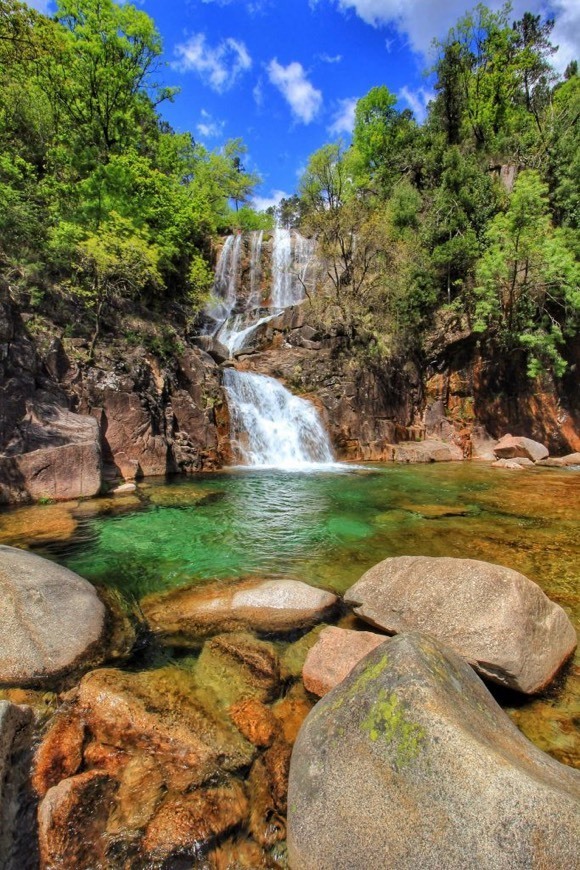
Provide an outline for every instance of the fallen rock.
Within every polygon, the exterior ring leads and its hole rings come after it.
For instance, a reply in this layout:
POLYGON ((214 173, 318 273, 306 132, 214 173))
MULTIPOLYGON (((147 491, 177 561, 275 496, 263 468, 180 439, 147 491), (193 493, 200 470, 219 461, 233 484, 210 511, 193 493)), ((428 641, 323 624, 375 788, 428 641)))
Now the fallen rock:
POLYGON ((416 634, 398 636, 388 646, 374 649, 343 682, 316 704, 301 730, 293 751, 288 794, 288 842, 290 866, 304 870, 362 870, 389 866, 401 870, 464 870, 475 867, 496 870, 519 868, 559 868, 576 866, 580 847, 580 775, 533 747, 509 720, 467 663, 433 639, 416 634))
POLYGON ((558 457, 549 457, 542 460, 538 460, 535 464, 536 466, 545 467, 554 467, 559 468, 567 466, 564 458, 558 457))
POLYGON ((22 817, 25 809, 26 791, 29 769, 29 757, 32 740, 32 711, 29 707, 16 705, 5 701, 0 701, 0 859, 2 866, 18 868, 25 865, 19 859, 34 852, 29 842, 24 842, 22 835, 28 840, 30 832, 19 830, 18 819, 27 827, 26 822, 22 817))
POLYGON ((214 840, 245 821, 248 811, 248 801, 241 783, 231 781, 221 787, 200 789, 176 798, 169 797, 164 803, 148 826, 141 846, 150 860, 165 861, 175 855, 180 857, 199 858, 202 851, 214 840))
POLYGON ((405 442, 395 445, 394 452, 394 461, 408 463, 460 461, 463 460, 463 453, 461 449, 453 444, 437 441, 426 440, 421 442, 405 442))
POLYGON ((31 553, 0 544, 0 624, 2 628, 0 639, 0 685, 31 685, 47 683, 85 666, 94 664, 105 629, 105 608, 90 583, 66 568, 31 553))
POLYGON ((563 457, 562 458, 564 465, 567 466, 580 465, 580 452, 574 452, 576 453, 569 454, 563 457))
POLYGON ((564 610, 547 598, 538 585, 512 569, 476 560, 414 556, 387 559, 370 569, 346 594, 344 599, 361 618, 389 633, 400 633, 419 630, 439 639, 465 658, 485 677, 492 681, 529 694, 537 693, 548 684, 576 647, 576 633, 564 610))
POLYGON ((143 612, 151 629, 171 644, 187 646, 198 645, 199 639, 215 634, 249 629, 261 633, 285 633, 310 626, 322 620, 331 613, 339 599, 331 593, 295 580, 276 579, 268 580, 252 578, 229 585, 211 584, 201 588, 197 586, 176 590, 164 595, 149 596, 142 603, 143 612))
POLYGON ((98 771, 89 771, 63 781, 49 790, 39 806, 38 821, 41 867, 45 870, 63 870, 68 867, 77 870, 93 870, 97 867, 111 867, 107 857, 108 839, 104 832, 107 819, 113 803, 117 782, 105 773, 98 771))
POLYGON ((513 436, 508 434, 502 437, 496 444, 493 449, 497 458, 513 459, 520 457, 527 458, 534 462, 547 458, 549 454, 548 449, 543 445, 526 437, 518 436, 513 436))
POLYGON ((356 631, 330 626, 323 630, 314 646, 309 650, 302 673, 305 688, 320 698, 345 679, 358 662, 379 645, 390 640, 383 635, 364 631, 356 631))
POLYGON ((497 441, 486 431, 484 427, 478 426, 474 426, 470 436, 471 452, 471 458, 474 460, 485 460, 487 461, 495 459, 493 448, 497 441))

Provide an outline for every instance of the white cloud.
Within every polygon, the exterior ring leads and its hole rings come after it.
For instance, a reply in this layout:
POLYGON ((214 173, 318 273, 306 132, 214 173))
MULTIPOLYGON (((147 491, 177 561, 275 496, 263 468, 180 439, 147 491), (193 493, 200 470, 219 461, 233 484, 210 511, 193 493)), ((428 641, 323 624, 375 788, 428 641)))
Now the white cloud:
MULTIPOLYGON (((466 11, 475 5, 475 1, 468 3, 462 0, 370 0, 333 0, 343 11, 352 10, 364 21, 374 27, 392 25, 407 38, 412 49, 422 55, 428 55, 433 37, 442 38, 447 32, 466 11)), ((577 56, 580 43, 580 3, 576 0, 552 0, 549 4, 544 0, 513 0, 513 19, 521 17, 525 11, 545 15, 548 7, 554 10, 556 21, 552 41, 561 47, 554 59, 554 64, 562 70, 570 60, 577 56)), ((488 0, 487 5, 496 11, 503 6, 504 0, 488 0)))
POLYGON ((333 135, 339 135, 342 133, 351 134, 353 130, 355 121, 355 111, 358 100, 358 97, 339 99, 338 107, 334 114, 332 122, 327 129, 333 135))
POLYGON ((214 47, 208 46, 204 33, 199 33, 191 35, 186 42, 177 45, 174 50, 177 60, 172 63, 173 67, 181 72, 196 71, 211 88, 220 93, 230 89, 235 83, 242 73, 250 69, 252 65, 252 60, 244 43, 231 37, 225 39, 214 47))
POLYGON ((281 200, 290 197, 287 192, 280 190, 272 190, 269 196, 254 196, 253 203, 254 208, 258 211, 264 211, 271 207, 275 207, 279 204, 281 200))
POLYGON ((415 90, 410 89, 408 86, 404 86, 398 93, 398 97, 406 102, 413 112, 416 119, 421 123, 425 120, 427 113, 427 107, 429 102, 435 98, 435 93, 431 91, 421 87, 415 90))
POLYGON ((225 121, 214 119, 210 113, 206 110, 202 109, 200 114, 202 119, 197 123, 196 128, 198 135, 204 139, 217 138, 222 135, 225 125, 225 121))
POLYGON ((295 118, 305 124, 312 122, 319 112, 322 106, 323 100, 322 92, 314 87, 307 77, 304 69, 299 62, 293 62, 284 67, 275 57, 269 64, 267 68, 270 82, 278 88, 290 106, 295 118))
POLYGON ((263 84, 262 77, 259 77, 257 82, 252 91, 253 98, 258 108, 262 107, 264 101, 263 84))
POLYGON ((256 14, 263 11, 263 10, 270 2, 270 0, 202 0, 204 4, 215 3, 220 6, 226 6, 234 2, 242 3, 250 14, 256 14))
POLYGON ((319 60, 325 63, 331 64, 335 64, 339 63, 343 60, 343 56, 341 54, 331 55, 327 53, 322 53, 317 56, 319 60))

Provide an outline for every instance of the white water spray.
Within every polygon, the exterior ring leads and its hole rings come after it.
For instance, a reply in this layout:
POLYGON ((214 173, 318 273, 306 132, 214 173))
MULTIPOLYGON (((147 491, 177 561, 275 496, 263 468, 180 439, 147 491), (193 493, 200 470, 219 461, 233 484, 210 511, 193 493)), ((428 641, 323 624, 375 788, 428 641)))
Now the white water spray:
POLYGON ((273 467, 291 470, 307 470, 326 465, 333 465, 334 459, 330 444, 316 408, 309 402, 292 394, 273 378, 246 372, 239 372, 231 368, 224 371, 224 386, 227 394, 231 420, 231 438, 242 462, 248 466, 263 468, 273 467))

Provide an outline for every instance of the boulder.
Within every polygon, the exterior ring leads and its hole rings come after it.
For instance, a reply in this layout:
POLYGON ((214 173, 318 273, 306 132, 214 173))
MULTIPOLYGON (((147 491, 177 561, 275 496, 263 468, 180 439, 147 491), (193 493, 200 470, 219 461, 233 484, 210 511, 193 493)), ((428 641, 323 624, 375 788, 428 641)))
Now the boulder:
MULTIPOLYGON (((26 786, 29 770, 29 756, 33 737, 32 730, 33 717, 31 708, 10 703, 6 701, 0 701, 0 863, 4 866, 17 868, 25 865, 17 859, 24 856, 23 845, 21 838, 22 821, 26 829, 26 821, 22 818, 26 796, 26 786)), ((28 850, 30 855, 30 844, 26 843, 28 850)))
POLYGON ((142 602, 143 611, 151 629, 171 644, 186 646, 197 645, 200 639, 214 634, 248 629, 262 633, 285 633, 310 626, 322 620, 331 613, 338 600, 334 594, 296 580, 251 578, 228 585, 216 584, 178 589, 167 594, 151 596, 142 602))
POLYGON ((580 774, 556 761, 533 746, 510 721, 466 662, 435 640, 415 633, 401 636, 371 652, 343 682, 318 702, 302 727, 292 754, 288 799, 288 842, 290 867, 302 870, 363 870, 386 867, 402 870, 448 870, 576 867, 580 850, 580 774))
POLYGON ((0 685, 30 685, 43 684, 94 663, 99 654, 105 628, 105 608, 90 583, 66 568, 26 551, 0 545, 0 624, 2 628, 0 639, 0 685))
POLYGON ((361 659, 378 646, 391 639, 373 632, 358 631, 329 626, 322 631, 317 641, 308 653, 302 673, 304 684, 307 690, 319 697, 323 696, 344 680, 361 659))
POLYGON ((526 437, 518 436, 513 436, 508 434, 502 437, 493 448, 496 458, 512 459, 520 457, 527 458, 534 462, 547 458, 549 454, 548 449, 543 445, 526 437))
POLYGON ((535 464, 536 466, 545 467, 561 468, 566 466, 565 458, 560 457, 549 457, 542 460, 538 460, 535 464))
POLYGON ((459 461, 463 460, 463 453, 461 449, 454 444, 431 440, 427 440, 420 442, 405 442, 395 445, 394 452, 394 461, 405 463, 409 463, 459 461))
POLYGON ((101 464, 100 432, 97 420, 90 416, 73 413, 53 403, 39 401, 29 403, 26 416, 19 424, 19 439, 9 444, 4 455, 0 456, 0 501, 35 500, 43 498, 62 500, 94 496, 100 491, 102 479, 101 464))
POLYGON ((569 466, 580 465, 580 452, 574 452, 576 453, 569 454, 561 458, 565 466, 569 466))
POLYGON ((488 433, 484 427, 480 426, 474 426, 470 436, 471 452, 471 458, 475 460, 482 460, 489 461, 495 459, 495 455, 493 450, 496 440, 488 433))
POLYGON ((439 557, 406 556, 387 559, 371 568, 345 595, 345 600, 361 618, 389 633, 400 633, 417 630, 428 633, 444 642, 465 658, 486 678, 501 685, 529 694, 538 692, 548 684, 576 647, 576 633, 564 610, 547 598, 538 585, 512 569, 476 560, 439 557))

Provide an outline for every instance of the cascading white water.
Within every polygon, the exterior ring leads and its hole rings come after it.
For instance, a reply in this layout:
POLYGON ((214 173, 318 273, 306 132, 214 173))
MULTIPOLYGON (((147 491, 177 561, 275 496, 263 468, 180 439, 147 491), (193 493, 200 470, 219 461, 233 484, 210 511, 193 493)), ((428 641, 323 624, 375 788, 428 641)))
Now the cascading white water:
POLYGON ((217 263, 212 296, 212 301, 206 310, 206 314, 219 325, 214 333, 219 329, 222 323, 228 319, 236 304, 237 299, 238 279, 242 239, 242 234, 227 236, 217 263))
POLYGON ((290 230, 277 227, 274 232, 272 250, 272 306, 279 309, 283 309, 295 303, 293 290, 292 259, 292 240, 290 230))
POLYGON ((261 262, 263 241, 263 231, 252 232, 251 239, 250 268, 250 289, 249 306, 252 308, 259 308, 261 299, 261 292, 260 281, 262 274, 261 262))
POLYGON ((292 394, 273 378, 227 368, 224 373, 224 385, 227 395, 231 421, 231 436, 243 463, 253 467, 274 467, 292 470, 308 470, 320 465, 331 465, 334 461, 331 446, 317 411, 311 403, 292 394))

